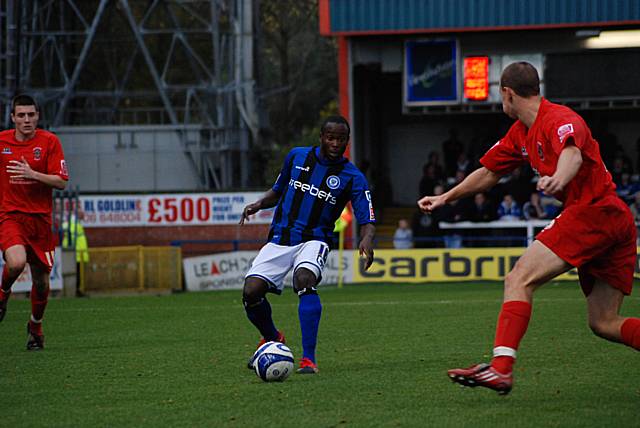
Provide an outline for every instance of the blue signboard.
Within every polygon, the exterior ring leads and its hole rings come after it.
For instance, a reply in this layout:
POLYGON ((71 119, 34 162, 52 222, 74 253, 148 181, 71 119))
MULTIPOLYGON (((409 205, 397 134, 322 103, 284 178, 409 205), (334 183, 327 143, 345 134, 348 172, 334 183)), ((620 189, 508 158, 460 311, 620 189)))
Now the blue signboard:
POLYGON ((431 40, 405 41, 404 93, 404 103, 410 106, 448 104, 458 103, 460 91, 458 65, 458 58, 457 39, 435 39, 431 40))

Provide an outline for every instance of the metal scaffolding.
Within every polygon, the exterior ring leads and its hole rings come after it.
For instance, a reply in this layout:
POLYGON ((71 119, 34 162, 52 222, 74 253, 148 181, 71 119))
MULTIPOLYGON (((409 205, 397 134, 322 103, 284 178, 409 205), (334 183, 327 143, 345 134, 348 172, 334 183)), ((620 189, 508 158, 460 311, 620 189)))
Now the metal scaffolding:
POLYGON ((91 125, 169 125, 178 131, 183 149, 200 178, 202 189, 222 189, 247 185, 249 140, 259 138, 254 73, 254 0, 36 0, 2 1, 0 5, 0 109, 5 127, 10 125, 10 100, 16 93, 25 92, 35 95, 41 106, 41 125, 55 129, 60 126, 91 125), (201 126, 200 138, 194 142, 179 127, 196 124, 201 126))

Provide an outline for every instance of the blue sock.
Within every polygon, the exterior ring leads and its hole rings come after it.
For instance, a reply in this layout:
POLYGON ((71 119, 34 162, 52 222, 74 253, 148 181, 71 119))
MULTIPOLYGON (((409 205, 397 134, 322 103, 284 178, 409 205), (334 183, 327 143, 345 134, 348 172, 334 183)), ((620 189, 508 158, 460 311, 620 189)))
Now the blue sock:
POLYGON ((266 298, 263 298, 260 302, 250 305, 244 302, 245 310, 249 319, 260 332, 266 341, 275 341, 278 337, 278 332, 273 321, 271 307, 266 298))
POLYGON ((303 352, 303 358, 307 358, 315 363, 315 353, 319 326, 322 310, 322 306, 318 294, 308 294, 300 296, 298 312, 301 329, 303 352))

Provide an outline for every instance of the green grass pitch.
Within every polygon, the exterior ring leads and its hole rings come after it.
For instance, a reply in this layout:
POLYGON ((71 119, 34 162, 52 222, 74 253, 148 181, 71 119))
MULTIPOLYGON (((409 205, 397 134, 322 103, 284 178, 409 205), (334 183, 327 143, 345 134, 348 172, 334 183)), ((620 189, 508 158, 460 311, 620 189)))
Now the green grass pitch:
MULTIPOLYGON (((46 349, 40 353, 25 351, 25 325, 29 315, 29 301, 12 299, 6 319, 0 325, 0 426, 7 427, 235 426, 240 427, 289 426, 293 427, 380 426, 559 426, 640 426, 640 353, 595 337, 586 326, 586 301, 575 283, 547 285, 537 292, 532 321, 519 353, 514 391, 504 398, 489 390, 461 388, 447 379, 445 369, 488 360, 501 299, 501 283, 462 283, 411 285, 365 285, 321 288, 324 310, 317 353, 320 373, 314 376, 293 375, 284 383, 266 384, 244 366, 259 337, 243 314, 239 291, 177 294, 164 296, 111 297, 51 300, 45 321, 46 349)), ((288 289, 283 295, 270 297, 277 326, 285 332, 295 357, 301 356, 296 296, 288 289)), ((625 300, 623 314, 640 316, 640 290, 636 286, 635 295, 625 300)))

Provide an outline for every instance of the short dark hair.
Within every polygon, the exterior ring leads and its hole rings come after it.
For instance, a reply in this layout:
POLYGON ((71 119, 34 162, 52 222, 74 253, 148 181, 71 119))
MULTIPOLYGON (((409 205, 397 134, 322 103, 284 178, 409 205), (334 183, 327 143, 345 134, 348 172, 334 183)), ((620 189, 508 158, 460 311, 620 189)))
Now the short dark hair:
POLYGON ((15 107, 18 106, 31 106, 31 105, 35 106, 36 111, 39 111, 39 107, 37 103, 33 97, 29 95, 25 94, 20 94, 15 96, 12 100, 11 107, 11 113, 15 113, 15 107))
POLYGON ((534 66, 527 62, 516 62, 507 66, 502 73, 500 81, 501 88, 507 87, 512 89, 516 94, 522 97, 528 97, 540 95, 540 83, 538 73, 534 66))
POLYGON ((346 126, 348 131, 349 136, 350 134, 350 127, 348 122, 343 116, 337 115, 331 115, 331 116, 326 117, 321 126, 320 131, 322 134, 325 130, 325 127, 330 123, 342 124, 346 126))

